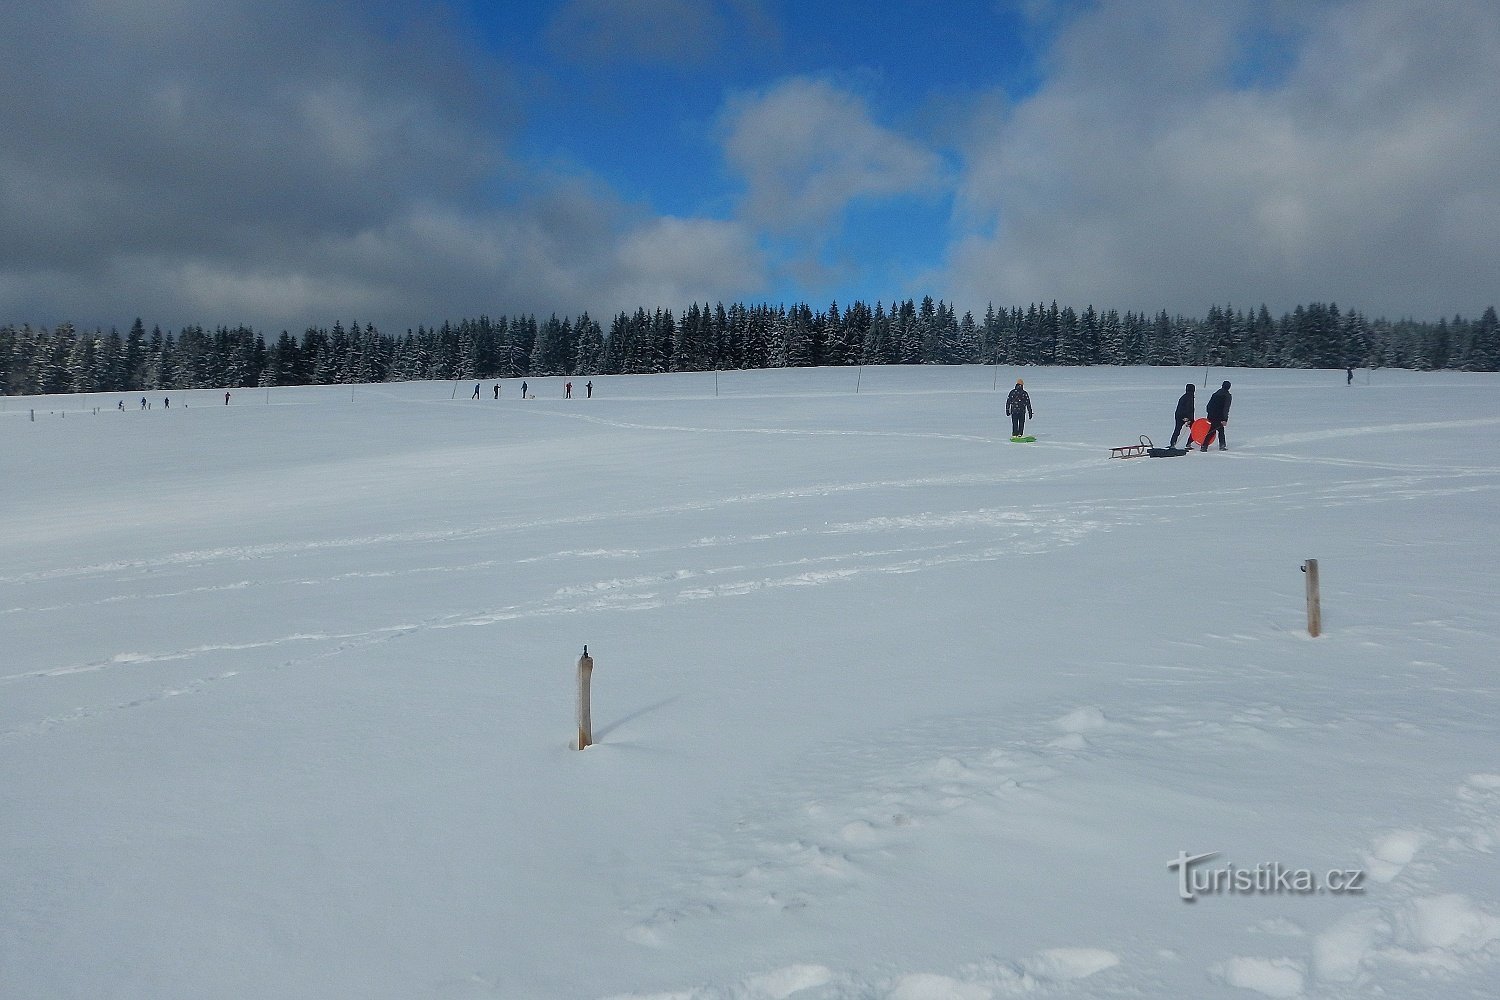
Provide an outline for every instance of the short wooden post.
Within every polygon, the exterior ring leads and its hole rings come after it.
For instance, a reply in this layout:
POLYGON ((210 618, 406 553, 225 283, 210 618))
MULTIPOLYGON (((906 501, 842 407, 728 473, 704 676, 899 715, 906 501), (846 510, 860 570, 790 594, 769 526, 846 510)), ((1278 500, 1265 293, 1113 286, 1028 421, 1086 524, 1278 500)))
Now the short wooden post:
POLYGON ((1307 559, 1302 567, 1306 577, 1306 597, 1308 632, 1311 637, 1318 637, 1321 632, 1321 606, 1320 601, 1318 561, 1314 559, 1307 559))
POLYGON ((593 661, 585 645, 577 664, 578 670, 578 695, 577 708, 578 738, 577 749, 582 750, 592 745, 590 711, 590 687, 593 661))

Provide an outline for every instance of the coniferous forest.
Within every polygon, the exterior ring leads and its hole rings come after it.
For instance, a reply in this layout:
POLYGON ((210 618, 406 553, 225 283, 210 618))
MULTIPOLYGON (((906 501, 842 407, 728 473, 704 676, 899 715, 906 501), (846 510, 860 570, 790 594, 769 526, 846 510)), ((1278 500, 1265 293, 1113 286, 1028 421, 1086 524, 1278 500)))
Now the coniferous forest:
POLYGON ((271 342, 248 326, 148 331, 138 318, 127 332, 77 329, 66 323, 50 328, 0 326, 0 378, 7 395, 562 375, 591 375, 871 364, 1186 365, 1317 368, 1374 367, 1495 371, 1500 364, 1500 322, 1492 305, 1476 321, 1459 316, 1434 322, 1372 320, 1330 304, 1311 303, 1274 318, 1265 306, 1251 312, 1215 305, 1204 318, 1043 305, 987 310, 980 319, 928 298, 872 307, 862 302, 815 311, 808 306, 693 304, 678 316, 666 309, 617 314, 606 329, 592 317, 487 316, 392 334, 355 322, 308 328, 298 337, 284 331, 271 342))

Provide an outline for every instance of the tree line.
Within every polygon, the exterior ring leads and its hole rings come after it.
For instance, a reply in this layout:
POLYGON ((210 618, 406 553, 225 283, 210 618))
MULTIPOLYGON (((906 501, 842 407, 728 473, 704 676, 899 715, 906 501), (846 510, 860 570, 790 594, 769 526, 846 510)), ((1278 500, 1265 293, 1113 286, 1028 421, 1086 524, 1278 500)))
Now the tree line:
POLYGON ((4 394, 23 394, 568 375, 589 375, 877 364, 1121 365, 1194 365, 1308 368, 1380 367, 1496 371, 1500 363, 1500 324, 1492 305, 1476 321, 1459 316, 1435 322, 1368 320, 1360 313, 1316 302, 1273 317, 1264 305, 1252 312, 1215 304, 1203 318, 1045 305, 986 310, 982 319, 927 297, 884 305, 859 302, 815 311, 807 305, 693 304, 679 314, 661 308, 616 314, 607 331, 586 312, 575 317, 485 316, 387 335, 368 323, 307 328, 298 338, 285 331, 271 343, 248 326, 147 331, 139 318, 123 336, 116 329, 80 331, 67 322, 54 327, 0 326, 0 373, 4 394))

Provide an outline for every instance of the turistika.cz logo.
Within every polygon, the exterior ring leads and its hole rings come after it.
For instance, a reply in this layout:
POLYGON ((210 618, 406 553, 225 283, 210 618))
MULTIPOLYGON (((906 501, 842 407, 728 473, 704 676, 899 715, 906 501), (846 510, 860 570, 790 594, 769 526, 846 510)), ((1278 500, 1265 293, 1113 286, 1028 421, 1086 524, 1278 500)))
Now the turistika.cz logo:
POLYGON ((1231 864, 1208 866, 1203 863, 1222 854, 1218 851, 1192 855, 1179 851, 1178 857, 1166 866, 1177 872, 1179 897, 1189 903, 1202 895, 1313 895, 1326 893, 1340 895, 1361 894, 1364 890, 1365 871, 1359 869, 1331 869, 1321 874, 1306 868, 1290 868, 1274 862, 1258 864, 1253 867, 1242 867, 1231 864))

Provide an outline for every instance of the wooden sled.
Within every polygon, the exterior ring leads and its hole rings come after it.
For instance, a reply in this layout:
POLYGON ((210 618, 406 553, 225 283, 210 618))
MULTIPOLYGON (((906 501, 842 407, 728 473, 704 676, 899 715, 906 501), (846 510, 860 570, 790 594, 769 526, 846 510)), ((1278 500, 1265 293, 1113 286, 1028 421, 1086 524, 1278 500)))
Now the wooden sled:
POLYGON ((1150 437, 1141 434, 1138 444, 1110 448, 1110 458, 1121 458, 1142 457, 1147 455, 1149 449, 1154 447, 1150 437))

